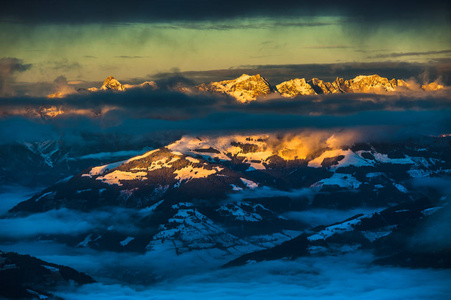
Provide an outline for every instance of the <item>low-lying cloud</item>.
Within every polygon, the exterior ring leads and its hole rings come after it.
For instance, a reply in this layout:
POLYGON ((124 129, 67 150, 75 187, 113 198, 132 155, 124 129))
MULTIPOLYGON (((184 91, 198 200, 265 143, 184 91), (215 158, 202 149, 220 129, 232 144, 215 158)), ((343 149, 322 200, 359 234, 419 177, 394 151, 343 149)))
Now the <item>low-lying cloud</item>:
MULTIPOLYGON (((355 133, 359 135, 364 142, 402 140, 423 135, 439 135, 451 132, 450 109, 421 111, 363 112, 342 116, 323 115, 319 116, 306 116, 263 113, 225 112, 212 113, 208 115, 190 119, 174 120, 167 120, 147 118, 122 119, 120 114, 108 114, 102 117, 94 118, 83 116, 70 116, 48 120, 30 119, 19 117, 0 119, 0 144, 7 144, 24 141, 35 142, 51 139, 61 139, 67 143, 80 146, 88 143, 93 144, 97 138, 110 136, 119 141, 133 141, 141 146, 143 140, 161 140, 162 146, 167 142, 171 142, 183 135, 199 135, 244 134, 315 130, 329 130, 330 135, 345 130, 353 129, 355 133)), ((123 149, 114 149, 118 151, 123 149)))
POLYGON ((86 285, 76 290, 70 291, 66 290, 56 293, 66 299, 79 299, 81 295, 88 298, 103 299, 121 299, 125 298, 142 299, 156 298, 161 299, 239 299, 243 298, 248 299, 351 299, 440 299, 448 296, 448 284, 451 274, 445 270, 418 270, 376 266, 371 265, 372 256, 365 253, 354 253, 335 257, 321 257, 303 258, 292 261, 272 261, 209 272, 197 275, 193 274, 178 279, 149 286, 129 286, 117 284, 106 285, 101 283, 86 285))
MULTIPOLYGON (((0 99, 0 114, 5 115, 28 115, 44 113, 52 107, 63 112, 67 115, 91 115, 108 114, 125 118, 149 118, 170 120, 191 119, 219 112, 230 112, 268 114, 312 115, 349 115, 366 111, 434 110, 445 109, 451 107, 451 97, 449 89, 432 92, 418 91, 401 91, 394 94, 360 94, 356 93, 301 96, 293 98, 286 98, 275 95, 266 99, 264 98, 244 105, 227 96, 198 92, 184 93, 167 90, 182 83, 179 79, 162 81, 164 88, 160 90, 154 90, 150 88, 138 88, 121 93, 105 92, 74 94, 61 99, 32 97, 13 97, 0 99)), ((56 90, 69 93, 73 92, 73 88, 67 85, 64 77, 59 77, 55 82, 56 90)))

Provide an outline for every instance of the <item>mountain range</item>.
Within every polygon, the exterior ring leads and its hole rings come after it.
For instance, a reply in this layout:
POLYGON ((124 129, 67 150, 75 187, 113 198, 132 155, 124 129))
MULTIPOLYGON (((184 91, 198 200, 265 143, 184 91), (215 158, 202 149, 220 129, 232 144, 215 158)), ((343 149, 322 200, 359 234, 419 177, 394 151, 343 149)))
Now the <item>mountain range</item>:
MULTIPOLYGON (((212 82, 208 84, 203 83, 194 87, 177 87, 176 91, 187 93, 206 92, 224 94, 230 96, 243 103, 270 96, 294 97, 308 95, 347 93, 392 93, 411 90, 433 91, 443 89, 443 86, 434 82, 423 85, 419 85, 413 82, 400 79, 389 79, 376 75, 361 75, 349 80, 338 78, 332 82, 328 82, 315 78, 307 81, 305 78, 297 78, 283 82, 275 86, 270 84, 270 82, 259 74, 251 75, 244 74, 235 79, 216 82, 212 82)), ((79 92, 87 91, 91 92, 106 91, 124 91, 132 89, 145 87, 153 89, 159 88, 156 82, 152 81, 147 81, 137 85, 123 84, 113 77, 109 76, 100 88, 93 87, 86 90, 79 90, 79 92)), ((58 92, 47 96, 50 98, 64 97, 66 94, 58 92)))
POLYGON ((408 236, 412 229, 437 216, 444 210, 450 199, 418 188, 414 182, 428 178, 449 176, 451 170, 450 137, 429 137, 407 143, 381 143, 346 145, 337 146, 327 142, 309 149, 307 141, 286 142, 271 134, 247 136, 186 136, 171 144, 122 161, 89 168, 50 187, 10 210, 9 217, 13 218, 59 210, 97 214, 101 211, 122 210, 120 219, 112 217, 94 228, 80 234, 39 236, 39 240, 59 241, 71 247, 122 252, 153 253, 165 252, 168 257, 199 251, 215 251, 214 258, 229 261, 226 266, 244 264, 254 261, 311 255, 337 254, 364 249, 372 249, 380 255, 381 262, 411 266, 421 265, 420 257, 427 256, 431 266, 450 267, 449 252, 415 253, 405 247, 397 247, 400 236, 408 236), (307 218, 295 217, 305 212, 323 210, 351 211, 357 208, 360 212, 322 223, 309 222, 307 218))
MULTIPOLYGON (((71 104, 71 99, 53 99, 51 105, 41 107, 39 113, 44 120, 33 120, 56 128, 56 134, 25 140, 17 138, 4 142, 0 148, 0 196, 6 195, 1 215, 0 254, 1 297, 21 299, 57 299, 63 290, 75 289, 82 292, 106 284, 149 285, 173 280, 179 276, 197 274, 207 278, 209 272, 239 272, 244 269, 261 270, 262 265, 298 259, 320 260, 370 254, 368 263, 372 269, 384 265, 414 268, 451 269, 451 247, 449 241, 449 181, 451 173, 451 136, 440 126, 441 135, 428 135, 410 131, 416 126, 398 125, 375 130, 385 122, 370 123, 369 129, 353 125, 338 128, 328 123, 320 129, 296 123, 296 129, 270 129, 223 131, 207 128, 183 131, 182 122, 174 121, 177 132, 156 133, 140 119, 129 124, 134 134, 114 128, 120 109, 110 118, 93 118, 114 124, 88 131, 90 123, 80 126, 80 133, 73 133, 73 118, 52 119, 65 113, 64 107, 53 105, 59 101, 71 104), (40 190, 32 195, 29 190, 21 191, 22 186, 40 190), (20 201, 5 190, 21 193, 20 201), (41 259, 13 253, 24 251, 41 259), (398 134, 388 133, 386 128, 397 130, 398 134), (384 135, 372 137, 373 130, 384 135)), ((347 80, 341 78, 328 82, 317 79, 296 78, 273 86, 261 75, 243 75, 238 78, 194 86, 163 87, 152 81, 136 85, 122 84, 110 75, 99 88, 79 90, 68 89, 48 96, 52 98, 61 98, 75 94, 100 96, 86 98, 108 102, 112 97, 128 100, 127 91, 140 91, 129 95, 168 95, 191 100, 200 95, 221 95, 217 99, 238 107, 252 107, 251 101, 316 101, 327 98, 334 100, 338 94, 355 94, 359 101, 371 94, 396 95, 381 100, 396 98, 403 92, 410 96, 446 88, 436 83, 420 86, 410 81, 383 78, 377 75, 361 76, 347 80)), ((199 97, 202 106, 212 101, 213 97, 199 97)), ((395 117, 390 106, 385 117, 395 117)), ((295 272, 287 265, 284 275, 295 272)))

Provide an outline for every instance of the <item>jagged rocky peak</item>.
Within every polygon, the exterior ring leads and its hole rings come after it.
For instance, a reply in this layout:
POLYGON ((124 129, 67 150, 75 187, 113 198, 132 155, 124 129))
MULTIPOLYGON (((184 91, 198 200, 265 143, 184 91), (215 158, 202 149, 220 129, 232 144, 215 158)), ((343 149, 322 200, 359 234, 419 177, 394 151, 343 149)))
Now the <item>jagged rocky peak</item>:
POLYGON ((340 93, 344 92, 340 89, 339 84, 339 78, 337 78, 337 80, 332 83, 328 82, 326 82, 317 78, 312 78, 308 83, 317 94, 329 94, 340 93))
POLYGON ((266 96, 275 91, 274 90, 266 79, 259 74, 255 75, 250 75, 244 74, 239 77, 235 79, 231 80, 226 80, 218 82, 212 82, 209 84, 200 84, 197 88, 202 91, 218 92, 222 93, 227 94, 235 98, 239 101, 243 103, 255 100, 260 96, 266 96))
POLYGON ((277 90, 282 96, 287 97, 294 97, 300 95, 315 95, 317 94, 310 84, 309 86, 304 77, 301 79, 297 78, 287 81, 283 82, 276 86, 277 90))
POLYGON ((337 78, 332 82, 328 82, 315 78, 314 78, 307 83, 319 94, 350 93, 375 93, 394 92, 399 87, 404 87, 409 88, 408 84, 403 80, 392 79, 390 80, 384 77, 377 75, 360 75, 350 80, 346 80, 342 78, 337 78))
POLYGON ((390 80, 384 77, 377 75, 361 75, 356 77, 349 82, 351 88, 353 92, 393 92, 399 86, 406 86, 407 88, 407 83, 403 80, 398 80, 394 79, 394 78, 390 80))
POLYGON ((344 93, 387 93, 405 90, 413 90, 436 91, 444 88, 444 86, 434 82, 426 85, 422 85, 421 87, 414 83, 409 83, 401 79, 390 79, 377 75, 359 75, 353 79, 347 80, 337 77, 333 82, 328 82, 317 78, 313 78, 307 82, 303 79, 295 79, 283 82, 277 86, 277 89, 280 94, 285 97, 294 97, 300 95, 331 94, 344 93))
POLYGON ((112 90, 123 91, 127 89, 117 80, 112 76, 108 76, 104 82, 100 89, 103 90, 112 90))

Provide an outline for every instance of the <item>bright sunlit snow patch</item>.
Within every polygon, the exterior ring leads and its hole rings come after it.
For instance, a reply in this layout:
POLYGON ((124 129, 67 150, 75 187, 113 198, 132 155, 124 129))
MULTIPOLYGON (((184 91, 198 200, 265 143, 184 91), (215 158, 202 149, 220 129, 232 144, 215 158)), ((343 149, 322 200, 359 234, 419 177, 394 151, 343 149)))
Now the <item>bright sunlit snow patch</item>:
POLYGON ((127 172, 116 170, 103 176, 97 177, 96 180, 101 180, 101 181, 110 185, 114 185, 122 186, 122 184, 120 181, 140 180, 144 180, 148 178, 146 178, 147 172, 127 172))
POLYGON ((84 174, 81 176, 96 176, 101 175, 111 170, 129 162, 141 159, 146 157, 158 151, 158 149, 144 153, 143 155, 133 157, 127 160, 120 161, 105 165, 92 168, 89 174, 84 174))
POLYGON ((175 175, 176 173, 177 175, 175 179, 182 181, 182 180, 186 180, 188 181, 195 178, 205 178, 209 176, 218 172, 216 169, 209 170, 204 168, 198 168, 190 165, 186 167, 179 170, 174 171, 175 175))
POLYGON ((200 163, 200 162, 199 160, 189 156, 188 156, 184 158, 192 163, 200 163))
POLYGON ((260 169, 264 169, 264 166, 260 163, 273 155, 273 152, 264 150, 266 135, 260 136, 252 136, 230 135, 232 136, 208 137, 196 137, 184 136, 179 140, 168 146, 168 147, 173 153, 178 152, 188 155, 195 156, 201 156, 208 160, 215 160, 230 161, 231 159, 227 154, 240 156, 244 158, 246 163, 253 164, 252 160, 259 161, 261 162, 254 164, 260 169), (246 152, 239 146, 243 145, 251 145, 256 148, 253 151, 246 152))
POLYGON ((163 158, 152 162, 150 166, 146 168, 134 168, 130 170, 142 170, 153 171, 164 168, 171 168, 173 163, 181 159, 180 158, 180 157, 175 156, 170 159, 166 157, 163 158))
MULTIPOLYGON (((127 160, 125 160, 123 161, 117 162, 101 166, 95 167, 93 167, 89 173, 90 176, 94 176, 101 175, 108 171, 113 169, 127 162, 127 160)), ((83 176, 87 175, 88 174, 83 174, 83 176)))

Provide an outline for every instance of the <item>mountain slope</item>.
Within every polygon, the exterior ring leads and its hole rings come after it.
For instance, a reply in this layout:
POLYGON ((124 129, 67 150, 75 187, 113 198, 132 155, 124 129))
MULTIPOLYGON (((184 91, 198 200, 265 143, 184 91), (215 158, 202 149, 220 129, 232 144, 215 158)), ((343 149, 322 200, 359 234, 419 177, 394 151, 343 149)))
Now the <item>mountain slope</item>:
POLYGON ((49 263, 33 257, 10 252, 0 252, 0 297, 5 297, 5 299, 62 299, 51 295, 53 289, 69 286, 74 284, 81 285, 95 282, 91 277, 85 274, 68 267, 49 263))
POLYGON ((418 198, 422 193, 410 182, 414 178, 445 175, 450 173, 449 138, 428 138, 420 143, 357 145, 350 147, 334 147, 330 144, 313 149, 304 149, 301 145, 311 144, 306 140, 286 140, 270 135, 240 136, 233 135, 212 137, 185 137, 169 145, 123 161, 90 168, 66 181, 57 184, 13 208, 8 217, 19 217, 25 214, 41 213, 56 210, 79 212, 98 215, 113 214, 89 230, 72 236, 47 236, 52 240, 59 240, 73 247, 89 247, 102 250, 144 252, 161 251, 165 249, 178 255, 186 252, 215 249, 226 255, 235 256, 272 247, 299 235, 311 226, 306 220, 289 217, 300 212, 318 209, 346 210, 364 207, 374 211, 418 198), (116 219, 118 209, 122 218, 116 219))
MULTIPOLYGON (((269 249, 249 253, 227 263, 223 267, 231 267, 268 260, 285 259, 292 259, 300 256, 317 255, 336 255, 342 253, 354 252, 359 249, 373 249, 376 255, 376 262, 380 264, 387 264, 399 266, 427 268, 451 268, 451 248, 449 243, 442 243, 447 246, 427 244, 427 237, 421 236, 425 241, 419 239, 418 233, 430 223, 446 215, 445 208, 449 203, 449 198, 436 201, 424 197, 404 202, 374 213, 356 215, 344 221, 326 226, 320 226, 309 231, 300 236, 269 249)), ((434 230, 442 230, 449 222, 438 225, 434 230)))

